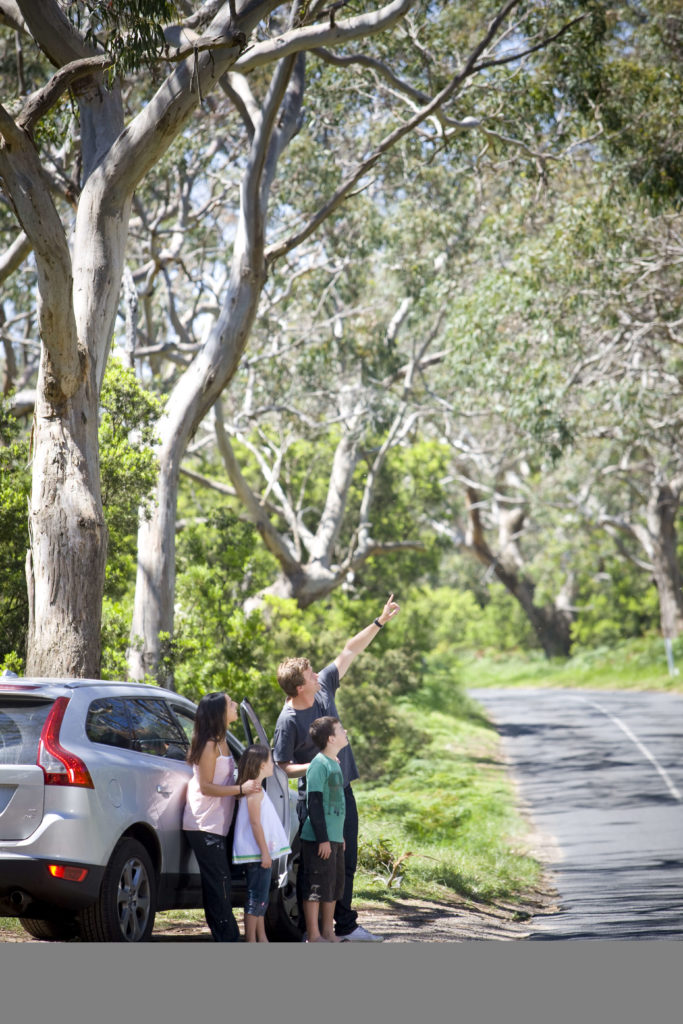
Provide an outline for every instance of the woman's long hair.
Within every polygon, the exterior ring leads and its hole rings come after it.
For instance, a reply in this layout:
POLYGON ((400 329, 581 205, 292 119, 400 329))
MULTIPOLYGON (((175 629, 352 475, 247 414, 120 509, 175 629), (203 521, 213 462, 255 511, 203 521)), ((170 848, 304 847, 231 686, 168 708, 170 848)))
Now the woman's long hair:
POLYGON ((266 746, 262 744, 253 744, 245 749, 241 756, 238 764, 237 781, 238 785, 250 780, 257 778, 262 766, 268 759, 271 755, 270 749, 266 746))
POLYGON ((217 743, 224 739, 227 731, 227 702, 225 693, 215 692, 203 696, 199 702, 194 723, 194 729, 191 744, 187 756, 187 763, 192 764, 198 764, 207 742, 212 741, 217 743))

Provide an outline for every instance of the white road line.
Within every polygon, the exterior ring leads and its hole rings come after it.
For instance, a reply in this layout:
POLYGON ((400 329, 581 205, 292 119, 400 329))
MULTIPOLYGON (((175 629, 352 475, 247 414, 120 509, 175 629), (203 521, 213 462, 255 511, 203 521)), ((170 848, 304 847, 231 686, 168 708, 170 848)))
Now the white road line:
POLYGON ((666 770, 660 765, 655 757, 644 744, 640 741, 627 724, 596 702, 590 700, 582 696, 577 695, 575 699, 580 700, 594 707, 605 715, 618 726, 637 747, 644 756, 650 761, 665 783, 673 797, 679 802, 683 802, 683 796, 673 782, 666 770))

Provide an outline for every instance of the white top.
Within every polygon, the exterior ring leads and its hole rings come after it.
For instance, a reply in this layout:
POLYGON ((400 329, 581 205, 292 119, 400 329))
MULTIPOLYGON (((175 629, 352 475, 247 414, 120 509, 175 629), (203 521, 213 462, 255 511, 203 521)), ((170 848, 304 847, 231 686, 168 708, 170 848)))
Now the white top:
MULTIPOLYGON (((228 832, 233 816, 235 801, 235 796, 208 796, 201 793, 199 781, 199 766, 195 764, 193 768, 193 775, 188 784, 186 802, 184 810, 182 826, 183 830, 208 832, 225 836, 228 832)), ((235 762, 232 756, 218 755, 212 782, 217 785, 234 785, 235 762)))
MULTIPOLYGON (((239 800, 233 843, 233 863, 261 861, 261 852, 252 830, 249 814, 247 799, 246 797, 239 800)), ((260 819, 268 849, 273 859, 290 852, 291 847, 272 801, 264 789, 260 807, 260 819)))

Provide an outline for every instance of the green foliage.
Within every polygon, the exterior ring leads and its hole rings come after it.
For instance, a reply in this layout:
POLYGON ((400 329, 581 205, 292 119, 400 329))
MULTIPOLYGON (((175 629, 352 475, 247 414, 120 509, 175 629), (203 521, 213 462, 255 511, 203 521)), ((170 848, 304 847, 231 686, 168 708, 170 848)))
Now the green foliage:
POLYGON ((15 651, 11 651, 5 655, 3 659, 0 662, 0 674, 6 671, 13 672, 19 675, 23 674, 25 662, 23 658, 15 651))
POLYGON ((151 511, 151 492, 156 480, 158 463, 154 450, 156 422, 164 405, 155 395, 143 388, 132 369, 126 368, 113 357, 107 365, 100 399, 101 411, 99 432, 100 446, 100 471, 103 507, 109 534, 108 558, 106 570, 105 595, 119 599, 125 592, 134 573, 137 548, 137 533, 140 511, 149 517, 151 511))
POLYGON ((438 664, 446 665, 459 649, 491 649, 503 651, 532 645, 531 628, 519 605, 500 583, 493 582, 477 595, 473 590, 442 586, 423 590, 415 595, 414 601, 420 613, 433 623, 431 642, 425 649, 432 672, 438 664))
POLYGON ((223 688, 237 699, 247 696, 268 720, 272 715, 274 689, 271 680, 263 678, 263 657, 258 658, 263 646, 264 624, 260 612, 245 613, 242 606, 245 600, 264 585, 265 579, 256 530, 227 510, 213 510, 205 523, 197 522, 190 524, 178 536, 175 629, 172 647, 169 651, 177 690, 196 700, 207 692, 223 688))
POLYGON ((102 652, 101 665, 101 679, 127 679, 128 672, 126 652, 129 644, 130 628, 132 613, 132 598, 126 597, 118 601, 110 599, 106 595, 103 601, 101 639, 102 652))
POLYGON ((581 687, 592 689, 662 690, 676 692, 683 692, 683 636, 679 636, 673 643, 674 664, 682 671, 677 675, 669 675, 664 643, 661 637, 651 635, 587 648, 577 647, 572 658, 548 660, 536 652, 517 652, 505 655, 475 654, 462 655, 459 660, 459 670, 466 686, 581 687))
MULTIPOLYGON (((596 149, 611 166, 611 173, 624 175, 628 183, 657 204, 680 203, 683 193, 683 148, 680 132, 671 132, 683 102, 683 31, 678 0, 650 0, 646 3, 634 3, 629 0, 562 0, 554 6, 560 19, 582 14, 584 18, 560 44, 549 49, 542 60, 547 86, 577 110, 587 127, 600 130, 596 149)), ((545 18, 545 11, 539 11, 538 18, 545 18)))
MULTIPOLYGON (((485 901, 518 893, 537 881, 540 866, 518 849, 526 828, 516 816, 512 792, 497 754, 497 738, 476 706, 463 695, 462 711, 455 715, 442 711, 424 709, 421 692, 403 705, 400 716, 413 722, 424 738, 420 748, 407 752, 392 781, 359 782, 354 785, 360 815, 359 860, 361 872, 357 888, 362 891, 364 882, 376 896, 388 888, 400 890, 404 896, 443 896, 446 889, 485 901)), ((442 706, 449 704, 454 678, 433 684, 435 691, 441 690, 442 706)))
POLYGON ((632 637, 642 636, 657 631, 659 626, 659 602, 657 590, 646 575, 624 560, 615 565, 609 580, 599 584, 594 581, 577 599, 579 610, 576 620, 572 626, 572 654, 580 648, 599 647, 632 637))
POLYGON ((9 401, 0 395, 0 659, 5 658, 4 668, 13 668, 14 660, 24 657, 28 620, 28 603, 24 566, 29 543, 28 528, 28 503, 30 492, 30 464, 29 441, 20 439, 20 428, 10 411, 9 401))
POLYGON ((177 5, 171 0, 73 0, 66 4, 66 12, 89 41, 99 45, 114 58, 117 68, 122 72, 146 66, 154 68, 166 45, 162 26, 178 19, 177 5))

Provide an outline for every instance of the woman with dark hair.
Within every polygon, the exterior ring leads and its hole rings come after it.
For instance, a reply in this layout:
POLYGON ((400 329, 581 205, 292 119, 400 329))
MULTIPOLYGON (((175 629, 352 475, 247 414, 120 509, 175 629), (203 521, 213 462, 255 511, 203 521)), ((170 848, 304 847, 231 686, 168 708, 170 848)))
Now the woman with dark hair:
POLYGON ((201 698, 197 709, 192 740, 187 760, 194 770, 189 782, 182 827, 199 865, 202 884, 202 896, 206 920, 214 940, 218 942, 237 942, 240 938, 231 903, 231 875, 226 839, 232 820, 236 797, 256 793, 261 789, 260 782, 253 780, 242 783, 235 782, 235 762, 228 749, 226 738, 228 727, 238 717, 238 705, 226 693, 211 693, 201 698))

